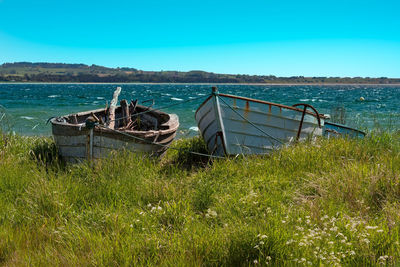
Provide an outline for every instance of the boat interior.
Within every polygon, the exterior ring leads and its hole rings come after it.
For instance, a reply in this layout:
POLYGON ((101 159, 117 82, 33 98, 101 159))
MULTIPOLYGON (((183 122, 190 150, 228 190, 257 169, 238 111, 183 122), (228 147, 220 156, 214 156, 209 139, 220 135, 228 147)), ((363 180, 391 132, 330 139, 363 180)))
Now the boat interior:
POLYGON ((128 106, 126 100, 122 100, 120 106, 116 107, 112 113, 110 107, 96 110, 83 112, 75 114, 68 115, 64 117, 65 121, 70 124, 80 125, 85 123, 88 120, 120 130, 148 131, 151 130, 165 130, 169 128, 168 122, 171 117, 167 114, 141 105, 137 105, 137 101, 132 101, 128 106))

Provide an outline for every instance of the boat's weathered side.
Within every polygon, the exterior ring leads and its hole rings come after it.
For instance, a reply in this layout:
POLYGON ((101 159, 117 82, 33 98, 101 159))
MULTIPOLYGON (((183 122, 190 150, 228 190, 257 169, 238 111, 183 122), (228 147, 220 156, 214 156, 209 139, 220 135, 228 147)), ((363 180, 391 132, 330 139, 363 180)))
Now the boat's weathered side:
POLYGON ((336 137, 341 137, 358 138, 362 138, 366 135, 365 132, 359 130, 345 125, 331 122, 325 122, 323 130, 323 135, 327 137, 327 138, 336 137))
POLYGON ((200 131, 207 145, 209 151, 217 155, 256 154, 266 154, 281 146, 295 140, 299 137, 299 140, 305 139, 315 135, 322 135, 323 117, 310 111, 306 111, 302 121, 303 110, 298 108, 252 99, 242 97, 216 93, 206 99, 196 112, 195 117, 200 131), (301 130, 298 137, 299 129, 301 130))
POLYGON ((121 131, 116 131, 105 127, 97 126, 93 129, 93 136, 90 135, 90 130, 85 127, 84 121, 90 116, 92 112, 99 117, 104 116, 106 112, 104 108, 99 110, 84 112, 76 114, 64 116, 62 120, 55 118, 51 120, 52 126, 52 132, 61 157, 68 162, 76 162, 91 158, 95 159, 108 157, 112 151, 125 149, 131 151, 151 154, 159 156, 163 154, 175 137, 179 124, 178 117, 174 114, 170 114, 162 113, 164 117, 165 122, 159 125, 158 130, 140 131, 129 130, 121 131), (66 119, 74 116, 79 118, 78 123, 71 123, 66 119))

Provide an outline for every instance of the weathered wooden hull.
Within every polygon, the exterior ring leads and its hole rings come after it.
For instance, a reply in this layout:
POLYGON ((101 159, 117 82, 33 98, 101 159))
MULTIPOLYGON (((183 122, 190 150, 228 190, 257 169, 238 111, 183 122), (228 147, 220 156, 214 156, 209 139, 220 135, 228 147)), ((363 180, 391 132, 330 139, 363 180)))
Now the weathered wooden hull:
MULTIPOLYGON (((149 154, 159 156, 165 152, 176 135, 176 131, 179 126, 178 117, 174 114, 164 114, 170 117, 164 124, 160 125, 160 130, 142 131, 123 131, 124 134, 102 127, 95 126, 91 137, 90 130, 86 128, 84 123, 72 124, 64 121, 60 122, 55 117, 51 120, 53 136, 61 157, 67 162, 79 162, 88 159, 108 158, 113 151, 124 150, 149 154)), ((93 111, 80 113, 79 116, 88 117, 93 111)), ((100 114, 105 113, 104 109, 100 110, 95 110, 94 113, 100 114)))
POLYGON ((325 124, 323 130, 323 135, 328 138, 335 137, 341 137, 358 138, 362 138, 365 136, 365 132, 359 130, 348 126, 336 123, 329 122, 325 122, 325 124))
MULTIPOLYGON (((267 154, 285 144, 287 144, 297 139, 300 124, 302 120, 303 110, 293 107, 252 99, 223 94, 216 94, 209 97, 197 110, 195 116, 201 134, 205 141, 210 152, 220 156, 226 155, 249 154, 267 154)), ((307 111, 305 112, 299 137, 299 140, 322 135, 323 117, 307 111), (321 118, 319 124, 317 116, 321 118)))

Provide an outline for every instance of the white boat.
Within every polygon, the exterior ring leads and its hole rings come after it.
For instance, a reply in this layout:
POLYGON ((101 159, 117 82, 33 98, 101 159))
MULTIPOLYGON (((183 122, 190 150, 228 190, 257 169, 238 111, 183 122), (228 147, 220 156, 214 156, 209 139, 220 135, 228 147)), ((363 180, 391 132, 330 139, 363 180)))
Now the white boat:
POLYGON ((209 152, 217 156, 246 154, 267 154, 283 145, 290 143, 297 140, 302 140, 322 135, 322 128, 324 125, 324 116, 320 114, 311 106, 307 104, 297 104, 293 106, 289 106, 243 97, 219 93, 216 87, 213 87, 213 93, 200 105, 195 114, 195 118, 202 136, 206 142, 209 152))
POLYGON ((120 106, 115 108, 115 120, 112 127, 107 126, 107 115, 110 111, 106 108, 73 114, 51 119, 52 129, 53 136, 60 155, 67 162, 78 162, 87 159, 96 159, 108 157, 113 150, 126 150, 147 153, 158 156, 162 155, 166 150, 175 137, 179 124, 178 116, 174 114, 169 114, 143 106, 130 104, 127 109, 120 106), (91 128, 88 124, 94 118, 103 123, 94 122, 91 128), (125 110, 130 115, 126 116, 125 110))

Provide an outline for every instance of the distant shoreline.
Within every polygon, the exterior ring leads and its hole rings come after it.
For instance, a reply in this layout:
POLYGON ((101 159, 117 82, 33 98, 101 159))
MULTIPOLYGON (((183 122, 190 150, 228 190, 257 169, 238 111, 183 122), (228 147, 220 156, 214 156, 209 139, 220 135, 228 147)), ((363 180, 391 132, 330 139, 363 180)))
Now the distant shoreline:
POLYGON ((400 78, 376 77, 351 77, 299 76, 281 77, 272 75, 229 74, 209 72, 200 70, 180 71, 169 70, 153 71, 147 71, 134 68, 122 67, 113 68, 96 65, 75 64, 40 62, 15 62, 0 64, 0 81, 4 82, 19 83, 53 83, 116 84, 171 84, 196 84, 263 85, 284 85, 288 86, 295 85, 305 86, 312 85, 346 85, 350 84, 395 85, 400 85, 400 78))
POLYGON ((10 84, 14 85, 19 84, 61 84, 59 85, 66 84, 92 84, 97 85, 95 84, 102 85, 124 85, 135 84, 140 85, 140 84, 163 85, 168 85, 172 84, 181 85, 211 85, 209 86, 228 85, 237 86, 244 85, 269 86, 341 86, 339 85, 345 86, 349 86, 353 85, 358 86, 400 86, 400 83, 383 84, 377 83, 200 83, 202 82, 196 83, 148 83, 144 82, 130 83, 119 83, 117 82, 113 83, 91 82, 0 82, 0 84, 10 84))

